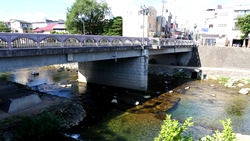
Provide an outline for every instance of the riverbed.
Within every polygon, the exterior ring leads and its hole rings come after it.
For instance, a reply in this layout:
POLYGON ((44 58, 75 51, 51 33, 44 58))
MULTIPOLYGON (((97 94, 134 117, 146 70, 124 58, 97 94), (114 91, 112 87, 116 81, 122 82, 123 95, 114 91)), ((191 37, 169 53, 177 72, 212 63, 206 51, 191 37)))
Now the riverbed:
MULTIPOLYGON (((132 141, 137 140, 152 141, 158 134, 166 114, 171 114, 173 118, 182 122, 190 116, 196 125, 189 130, 196 140, 208 134, 211 134, 213 130, 222 129, 223 127, 219 120, 231 119, 234 132, 243 134, 250 135, 250 106, 249 108, 250 99, 248 95, 239 94, 240 87, 227 88, 223 84, 213 80, 205 80, 184 79, 151 75, 149 75, 149 88, 147 92, 142 92, 105 86, 89 84, 88 85, 76 82, 77 76, 77 72, 73 70, 67 70, 60 72, 53 68, 34 68, 30 69, 24 69, 20 71, 11 72, 13 75, 13 81, 27 85, 37 90, 60 96, 79 100, 83 105, 87 112, 88 116, 79 127, 73 129, 67 134, 72 135, 78 134, 78 139, 85 140, 107 140, 132 141), (40 75, 34 76, 30 74, 34 71, 38 71, 40 75), (118 102, 111 102, 115 99, 118 102)), ((243 87, 250 87, 248 84, 243 87)))

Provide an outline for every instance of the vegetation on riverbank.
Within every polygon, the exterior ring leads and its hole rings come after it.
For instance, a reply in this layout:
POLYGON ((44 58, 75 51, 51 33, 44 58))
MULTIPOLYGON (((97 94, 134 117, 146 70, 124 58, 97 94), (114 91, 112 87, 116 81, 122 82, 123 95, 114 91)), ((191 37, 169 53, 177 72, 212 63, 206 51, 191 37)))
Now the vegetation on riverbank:
MULTIPOLYGON (((166 119, 165 119, 160 131, 158 135, 159 136, 155 138, 154 141, 191 141, 193 140, 191 135, 189 132, 187 136, 183 135, 184 131, 185 131, 190 127, 194 125, 194 122, 191 122, 191 117, 186 119, 183 124, 179 123, 180 122, 174 119, 171 119, 171 115, 166 115, 166 119)), ((231 124, 231 120, 229 119, 225 120, 220 120, 224 128, 224 130, 220 132, 221 131, 216 130, 215 133, 215 134, 206 136, 199 140, 202 141, 235 141, 236 139, 236 135, 233 131, 231 124)))

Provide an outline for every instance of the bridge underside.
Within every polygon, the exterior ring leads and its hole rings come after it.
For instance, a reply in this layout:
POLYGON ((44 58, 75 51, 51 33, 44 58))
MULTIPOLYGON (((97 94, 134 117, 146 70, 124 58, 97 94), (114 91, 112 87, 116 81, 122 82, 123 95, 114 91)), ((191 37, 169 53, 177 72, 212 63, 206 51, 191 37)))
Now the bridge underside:
POLYGON ((147 55, 142 57, 136 57, 130 58, 116 59, 99 61, 85 62, 79 62, 78 65, 79 72, 78 73, 78 80, 84 82, 91 83, 100 84, 118 87, 132 89, 136 90, 145 91, 147 90, 148 76, 147 74, 148 70, 148 59, 147 55))

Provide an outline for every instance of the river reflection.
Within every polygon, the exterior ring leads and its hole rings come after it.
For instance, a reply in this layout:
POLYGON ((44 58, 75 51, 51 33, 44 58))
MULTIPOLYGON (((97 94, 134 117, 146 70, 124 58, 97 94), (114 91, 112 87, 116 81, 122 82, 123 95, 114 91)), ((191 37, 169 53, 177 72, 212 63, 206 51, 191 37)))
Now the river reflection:
MULTIPOLYGON (((223 127, 219 120, 229 118, 231 119, 234 132, 243 134, 250 135, 250 97, 247 95, 242 95, 238 93, 240 87, 232 88, 227 88, 216 81, 201 81, 195 80, 166 78, 159 76, 149 76, 149 90, 146 92, 139 92, 115 88, 111 90, 107 87, 81 84, 76 82, 77 76, 77 71, 68 71, 58 72, 54 69, 34 68, 36 69, 27 69, 20 71, 13 72, 14 77, 14 81, 21 83, 48 93, 70 98, 81 97, 82 104, 86 106, 86 111, 91 113, 87 116, 95 120, 90 120, 84 121, 90 124, 84 124, 79 128, 74 129, 67 134, 78 134, 80 139, 85 140, 98 140, 141 141, 151 141, 157 136, 164 118, 165 114, 171 114, 173 118, 183 122, 186 118, 191 117, 195 124, 190 130, 196 140, 213 132, 210 130, 222 129, 223 127), (159 111, 152 110, 148 107, 147 112, 131 112, 130 108, 142 107, 143 103, 150 103, 150 99, 144 101, 141 97, 144 95, 151 95, 152 101, 156 98, 166 95, 166 92, 170 89, 174 92, 170 94, 180 98, 180 101, 171 110, 163 110, 159 109, 159 111), (111 103, 111 100, 120 95, 120 94, 127 95, 129 100, 135 100, 140 102, 138 106, 126 103, 111 103), (39 71, 39 76, 30 75, 33 70, 39 71), (167 81, 172 83, 168 84, 164 83, 167 81), (188 86, 191 89, 184 89, 188 86), (135 95, 130 97, 129 94, 135 95)), ((156 108, 157 104, 154 104, 151 109, 156 108)), ((244 87, 250 87, 249 85, 244 87)))

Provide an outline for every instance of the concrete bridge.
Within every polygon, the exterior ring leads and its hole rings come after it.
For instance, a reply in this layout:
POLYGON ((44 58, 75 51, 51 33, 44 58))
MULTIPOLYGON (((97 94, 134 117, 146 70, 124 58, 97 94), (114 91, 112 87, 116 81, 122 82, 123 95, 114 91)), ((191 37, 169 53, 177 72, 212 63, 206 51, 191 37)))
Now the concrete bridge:
POLYGON ((142 44, 142 38, 115 36, 103 36, 81 35, 63 35, 41 34, 31 34, 9 33, 0 33, 0 72, 10 71, 15 69, 32 67, 59 64, 78 62, 78 67, 79 71, 78 75, 79 81, 84 81, 88 82, 132 89, 144 91, 147 90, 147 76, 149 59, 154 56, 162 61, 172 60, 174 62, 183 61, 187 60, 185 56, 191 56, 189 55, 180 55, 183 54, 189 54, 192 52, 194 45, 192 41, 186 40, 182 40, 151 38, 144 38, 144 44, 142 44), (169 57, 167 57, 168 54, 176 54, 169 57))

